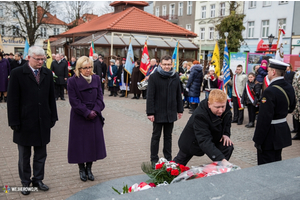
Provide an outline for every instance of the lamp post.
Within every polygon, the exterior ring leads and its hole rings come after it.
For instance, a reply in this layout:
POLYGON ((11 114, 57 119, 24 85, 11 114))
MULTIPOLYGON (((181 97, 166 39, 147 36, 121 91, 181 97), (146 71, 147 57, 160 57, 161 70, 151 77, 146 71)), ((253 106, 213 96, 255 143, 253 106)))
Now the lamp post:
POLYGON ((227 42, 228 32, 225 32, 224 34, 226 38, 226 44, 227 42))
POLYGON ((274 36, 271 34, 272 35, 268 36, 269 44, 269 52, 271 52, 272 43, 274 39, 274 36))

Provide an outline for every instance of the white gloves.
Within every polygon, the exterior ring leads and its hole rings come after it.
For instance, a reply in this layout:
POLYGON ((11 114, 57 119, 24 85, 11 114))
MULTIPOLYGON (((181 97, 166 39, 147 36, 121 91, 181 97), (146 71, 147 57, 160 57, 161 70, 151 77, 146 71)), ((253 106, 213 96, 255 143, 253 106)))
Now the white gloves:
POLYGON ((186 88, 186 91, 189 92, 189 88, 186 88))
POLYGON ((108 80, 111 80, 113 78, 109 77, 108 76, 108 80))

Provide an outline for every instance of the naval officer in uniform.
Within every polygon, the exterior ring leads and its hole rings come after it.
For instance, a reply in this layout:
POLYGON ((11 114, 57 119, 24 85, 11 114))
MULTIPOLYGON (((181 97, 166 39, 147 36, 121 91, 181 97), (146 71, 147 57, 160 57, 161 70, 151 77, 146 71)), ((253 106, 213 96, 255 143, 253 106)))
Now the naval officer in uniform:
POLYGON ((268 70, 268 77, 270 81, 270 85, 263 93, 259 110, 259 113, 257 121, 257 125, 254 134, 253 140, 257 149, 257 157, 258 165, 269 163, 282 160, 281 155, 283 147, 284 148, 291 145, 291 136, 289 127, 286 120, 287 115, 293 111, 295 107, 296 103, 295 98, 295 93, 293 87, 287 82, 284 79, 285 70, 289 65, 283 62, 273 59, 269 59, 270 63, 268 70))

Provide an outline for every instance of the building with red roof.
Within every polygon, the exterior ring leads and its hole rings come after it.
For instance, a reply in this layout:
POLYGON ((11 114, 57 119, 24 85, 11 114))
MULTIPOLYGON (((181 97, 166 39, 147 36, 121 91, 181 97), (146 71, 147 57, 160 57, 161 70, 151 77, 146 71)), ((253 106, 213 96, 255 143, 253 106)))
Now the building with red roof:
POLYGON ((186 58, 197 59, 198 46, 193 43, 193 39, 198 36, 197 34, 170 22, 144 11, 144 7, 148 5, 148 3, 143 1, 115 1, 109 5, 114 7, 114 12, 102 15, 73 28, 57 36, 62 38, 52 43, 50 47, 63 48, 66 55, 78 57, 84 55, 88 55, 91 42, 94 41, 95 51, 96 52, 108 57, 113 55, 119 57, 125 57, 127 48, 129 44, 129 40, 131 40, 134 49, 134 53, 137 58, 140 58, 143 46, 147 39, 149 54, 150 58, 159 58, 163 55, 168 54, 172 54, 176 44, 179 40, 180 50, 180 58, 186 58), (63 45, 60 41, 66 41, 63 45))

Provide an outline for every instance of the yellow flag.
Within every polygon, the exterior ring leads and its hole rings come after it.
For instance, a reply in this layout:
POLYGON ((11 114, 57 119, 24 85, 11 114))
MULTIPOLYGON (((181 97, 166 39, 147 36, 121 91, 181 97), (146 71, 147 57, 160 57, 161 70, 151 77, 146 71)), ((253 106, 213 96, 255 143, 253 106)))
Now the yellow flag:
POLYGON ((4 47, 3 46, 1 34, 0 35, 0 52, 4 52, 4 47))
POLYGON ((52 61, 54 61, 52 59, 52 55, 50 46, 50 42, 48 38, 47 54, 47 60, 46 65, 48 69, 50 69, 52 61))
POLYGON ((213 55, 211 62, 213 66, 214 64, 215 68, 215 72, 217 76, 220 76, 220 56, 219 51, 218 42, 217 40, 215 46, 214 50, 213 55))

